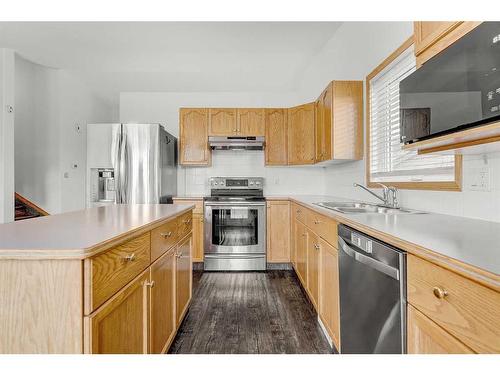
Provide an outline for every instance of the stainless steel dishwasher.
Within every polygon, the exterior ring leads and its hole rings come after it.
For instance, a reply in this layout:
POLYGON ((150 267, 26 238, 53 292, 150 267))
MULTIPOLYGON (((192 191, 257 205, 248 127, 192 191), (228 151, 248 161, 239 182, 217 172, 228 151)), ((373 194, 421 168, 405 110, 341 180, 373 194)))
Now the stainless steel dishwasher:
POLYGON ((340 285, 340 317, 341 353, 388 353, 406 353, 406 254, 402 251, 344 225, 339 225, 339 263, 340 285))

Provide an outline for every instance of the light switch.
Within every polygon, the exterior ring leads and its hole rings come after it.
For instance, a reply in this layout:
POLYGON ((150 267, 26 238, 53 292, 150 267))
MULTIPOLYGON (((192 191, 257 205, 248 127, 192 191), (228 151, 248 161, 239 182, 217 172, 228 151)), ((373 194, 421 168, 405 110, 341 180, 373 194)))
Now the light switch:
POLYGON ((470 172, 470 176, 468 186, 469 189, 475 191, 490 191, 491 187, 490 186, 490 167, 482 167, 480 168, 472 168, 470 172))

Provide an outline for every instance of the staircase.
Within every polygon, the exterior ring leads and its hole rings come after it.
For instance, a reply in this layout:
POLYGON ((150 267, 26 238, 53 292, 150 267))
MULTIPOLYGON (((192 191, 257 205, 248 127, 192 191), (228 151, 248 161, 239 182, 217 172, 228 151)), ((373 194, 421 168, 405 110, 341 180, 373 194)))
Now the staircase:
POLYGON ((15 221, 29 219, 41 216, 45 216, 49 214, 48 213, 28 200, 17 193, 15 195, 15 221))

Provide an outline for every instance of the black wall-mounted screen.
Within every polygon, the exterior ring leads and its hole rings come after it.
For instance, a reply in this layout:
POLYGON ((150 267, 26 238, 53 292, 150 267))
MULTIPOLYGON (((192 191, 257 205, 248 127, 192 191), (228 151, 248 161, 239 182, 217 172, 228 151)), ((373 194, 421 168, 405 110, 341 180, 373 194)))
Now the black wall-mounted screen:
POLYGON ((400 126, 401 142, 409 143, 500 120, 500 22, 484 22, 453 44, 426 62, 412 74, 400 82, 400 126))

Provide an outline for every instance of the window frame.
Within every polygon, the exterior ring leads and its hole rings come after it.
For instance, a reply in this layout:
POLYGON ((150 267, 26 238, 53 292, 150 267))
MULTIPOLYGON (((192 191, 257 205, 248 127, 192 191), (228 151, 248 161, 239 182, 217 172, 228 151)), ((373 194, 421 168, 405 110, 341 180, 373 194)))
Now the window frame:
MULTIPOLYGON (((366 129, 365 142, 366 162, 365 166, 366 174, 366 183, 369 188, 380 188, 379 183, 371 180, 371 165, 370 160, 371 156, 370 147, 371 125, 370 115, 371 111, 370 90, 370 81, 400 55, 414 44, 413 36, 408 39, 376 67, 372 72, 367 75, 365 80, 366 88, 366 129)), ((453 191, 462 191, 462 155, 454 154, 454 181, 411 181, 407 182, 389 181, 384 181, 385 185, 393 186, 399 189, 420 190, 453 191)), ((419 67, 417 63, 417 69, 419 67)))

